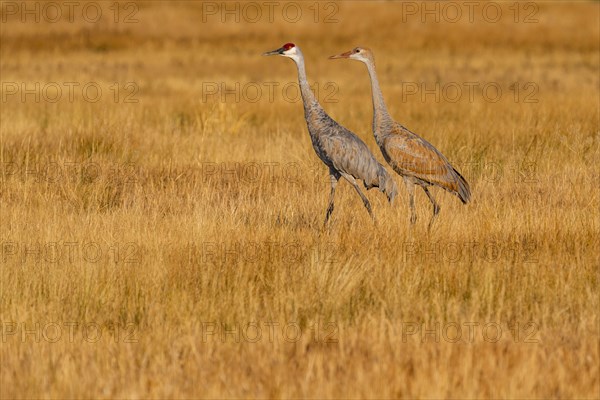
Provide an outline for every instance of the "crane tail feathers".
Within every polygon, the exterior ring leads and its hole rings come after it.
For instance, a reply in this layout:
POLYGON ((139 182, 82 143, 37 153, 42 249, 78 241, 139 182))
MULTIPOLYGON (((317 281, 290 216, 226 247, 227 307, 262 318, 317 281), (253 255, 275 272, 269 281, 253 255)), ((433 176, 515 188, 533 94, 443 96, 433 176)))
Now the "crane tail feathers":
POLYGON ((376 186, 380 191, 386 195, 390 204, 393 204, 393 202, 398 193, 398 190, 395 182, 391 176, 387 172, 382 166, 381 169, 377 175, 376 179, 370 180, 369 184, 367 181, 363 180, 363 183, 366 189, 368 190, 376 186))
POLYGON ((378 178, 379 183, 378 188, 386 195, 390 204, 393 204, 393 202, 398 193, 398 190, 395 182, 391 176, 387 172, 382 166, 378 178))
POLYGON ((459 198, 464 205, 470 201, 471 193, 470 188, 468 183, 465 179, 459 172, 454 169, 455 174, 457 183, 457 189, 455 193, 459 198))

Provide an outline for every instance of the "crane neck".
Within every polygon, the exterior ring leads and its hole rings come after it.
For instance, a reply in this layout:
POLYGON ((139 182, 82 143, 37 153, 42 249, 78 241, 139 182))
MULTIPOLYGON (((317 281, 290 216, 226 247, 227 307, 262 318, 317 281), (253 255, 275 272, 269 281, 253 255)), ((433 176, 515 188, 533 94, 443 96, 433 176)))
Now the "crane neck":
POLYGON ((386 124, 390 123, 392 120, 389 114, 383 98, 383 96, 375 69, 374 62, 368 61, 366 64, 369 74, 371 82, 373 107, 373 128, 376 135, 379 128, 386 124))
POLYGON ((321 109, 319 104, 311 89, 306 76, 305 66, 303 57, 300 53, 298 60, 294 60, 296 63, 298 71, 298 77, 299 85, 303 101, 305 111, 305 115, 308 116, 310 110, 321 109))

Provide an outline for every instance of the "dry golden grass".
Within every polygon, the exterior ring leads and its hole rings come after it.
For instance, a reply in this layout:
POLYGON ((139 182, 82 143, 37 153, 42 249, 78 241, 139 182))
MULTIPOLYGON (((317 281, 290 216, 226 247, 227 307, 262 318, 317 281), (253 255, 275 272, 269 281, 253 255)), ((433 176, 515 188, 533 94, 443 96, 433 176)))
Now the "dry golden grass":
POLYGON ((508 3, 501 3, 504 18, 497 23, 485 22, 477 12, 474 23, 423 22, 396 2, 356 2, 339 4, 336 24, 313 23, 312 3, 299 3, 306 16, 293 25, 276 13, 273 23, 221 23, 218 14, 203 21, 202 3, 137 3, 136 24, 113 23, 110 3, 100 3, 104 17, 97 24, 87 23, 77 13, 73 23, 21 22, 20 15, 8 15, 5 1, 0 44, 2 92, 0 138, 2 245, 0 316, 2 325, 0 388, 1 398, 238 398, 242 397, 325 398, 597 398, 599 394, 599 197, 599 3, 536 3, 538 23, 514 23, 508 3), (366 69, 358 63, 325 58, 360 44, 374 49, 384 93, 393 117, 435 144, 463 173, 473 188, 473 201, 464 207, 455 197, 436 190, 443 211, 430 234, 426 229, 430 206, 422 192, 417 195, 419 221, 413 230, 409 229, 406 191, 398 176, 400 196, 391 208, 377 190, 367 192, 379 222, 375 227, 349 184, 341 183, 330 229, 320 231, 329 190, 325 169, 311 148, 300 103, 284 101, 281 86, 297 80, 292 61, 258 56, 288 41, 296 42, 304 51, 309 79, 317 83, 324 106, 334 118, 357 133, 383 162, 371 133, 370 89, 366 69), (406 95, 407 84, 496 83, 504 89, 498 102, 487 101, 478 90, 471 103, 466 93, 456 102, 406 95), (256 83, 266 90, 257 102, 216 95, 203 97, 208 84, 224 82, 230 88, 256 83), (10 93, 14 85, 37 83, 53 97, 52 81, 63 88, 58 102, 10 93), (99 102, 85 101, 80 88, 91 81, 103 89, 99 102), (127 82, 134 82, 136 103, 124 103, 127 82), (525 102, 528 81, 536 84, 535 103, 525 102), (278 82, 273 103, 267 97, 265 82, 278 82), (65 82, 79 83, 70 102, 65 82), (110 88, 119 84, 118 103, 110 88), (519 82, 519 98, 509 87, 519 82))

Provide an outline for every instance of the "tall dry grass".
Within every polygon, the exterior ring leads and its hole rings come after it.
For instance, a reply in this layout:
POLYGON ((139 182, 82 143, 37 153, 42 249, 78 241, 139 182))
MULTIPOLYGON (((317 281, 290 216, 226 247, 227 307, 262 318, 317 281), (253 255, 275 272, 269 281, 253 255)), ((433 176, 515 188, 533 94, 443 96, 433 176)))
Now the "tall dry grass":
POLYGON ((25 20, 4 2, 0 41, 2 93, 0 141, 2 229, 0 383, 1 398, 313 397, 594 398, 599 395, 598 245, 599 3, 539 2, 530 10, 522 3, 516 24, 510 3, 500 3, 504 17, 494 24, 476 13, 472 24, 466 15, 457 22, 423 20, 405 2, 340 2, 337 9, 320 2, 319 23, 313 23, 313 3, 296 3, 305 15, 295 24, 275 12, 273 22, 223 22, 200 2, 140 2, 120 12, 135 12, 133 23, 114 22, 111 3, 100 3, 102 20, 91 24, 76 13, 73 23, 25 20), (367 192, 379 222, 374 226, 350 185, 340 183, 331 228, 321 231, 329 188, 326 170, 311 149, 300 102, 286 101, 283 85, 297 80, 291 61, 258 56, 288 41, 297 42, 305 54, 308 72, 328 113, 358 134, 383 162, 371 133, 370 89, 366 69, 356 62, 327 60, 327 56, 361 45, 373 48, 385 97, 393 117, 435 144, 472 184, 473 200, 466 206, 442 191, 435 191, 443 209, 431 233, 426 230, 431 207, 422 192, 417 195, 418 223, 410 229, 406 193, 399 177, 400 197, 392 207, 378 191, 367 192), (82 87, 90 82, 103 91, 96 103, 83 96, 82 87), (494 103, 479 90, 490 83, 501 87, 502 95, 494 103), (465 90, 456 102, 451 91, 453 83, 465 90), (334 10, 337 23, 323 23, 324 15, 334 10), (209 94, 222 84, 234 94, 209 94), (472 102, 466 90, 471 83, 477 84, 472 102), (41 93, 22 94, 38 82, 41 93), (532 9, 538 22, 523 23, 532 9), (66 89, 76 82, 72 102, 66 89), (256 86, 263 93, 253 102, 256 86))

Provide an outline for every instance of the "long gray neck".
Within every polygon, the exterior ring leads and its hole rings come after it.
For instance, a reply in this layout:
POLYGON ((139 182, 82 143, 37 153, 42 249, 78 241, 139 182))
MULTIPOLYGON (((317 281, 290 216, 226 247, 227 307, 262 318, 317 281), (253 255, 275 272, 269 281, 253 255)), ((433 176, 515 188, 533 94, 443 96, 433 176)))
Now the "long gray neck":
POLYGON ((299 59, 296 63, 298 71, 298 77, 301 94, 302 96, 305 113, 305 116, 308 118, 311 112, 322 111, 322 109, 310 88, 309 84, 307 80, 305 68, 303 55, 298 48, 299 55, 299 59))
POLYGON ((387 110, 377 76, 374 63, 370 61, 366 62, 371 82, 373 107, 373 130, 376 137, 383 126, 392 123, 392 120, 387 110))

